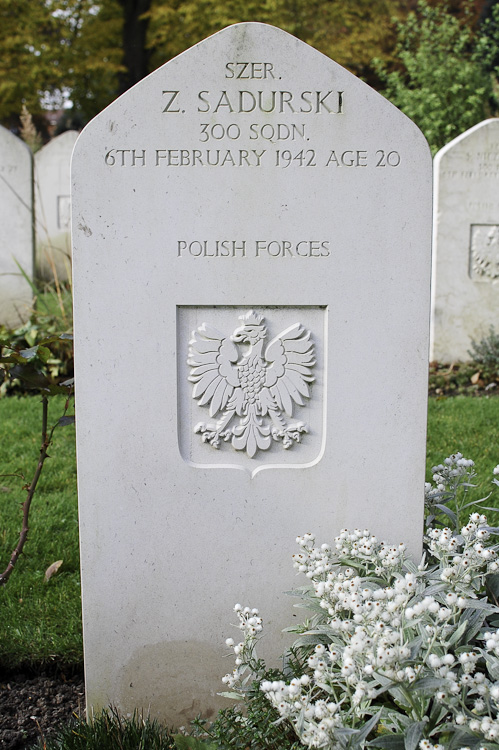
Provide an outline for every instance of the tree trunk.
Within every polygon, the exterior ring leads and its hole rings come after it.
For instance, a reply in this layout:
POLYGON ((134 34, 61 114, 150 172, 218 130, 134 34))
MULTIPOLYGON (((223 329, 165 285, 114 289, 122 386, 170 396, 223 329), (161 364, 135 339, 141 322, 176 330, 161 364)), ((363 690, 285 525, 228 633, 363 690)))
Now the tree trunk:
POLYGON ((148 65, 149 59, 149 52, 146 48, 146 37, 149 20, 140 17, 145 13, 149 11, 152 0, 118 0, 123 9, 123 63, 126 69, 119 75, 119 93, 121 94, 140 80, 149 73, 148 65))

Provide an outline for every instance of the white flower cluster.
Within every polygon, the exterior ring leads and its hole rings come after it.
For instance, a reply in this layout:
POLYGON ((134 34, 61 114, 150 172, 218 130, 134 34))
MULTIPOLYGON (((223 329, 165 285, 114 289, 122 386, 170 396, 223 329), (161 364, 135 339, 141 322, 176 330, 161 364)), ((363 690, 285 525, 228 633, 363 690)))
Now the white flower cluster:
POLYGON ((239 622, 238 627, 243 633, 243 640, 236 644, 233 638, 228 638, 225 643, 228 647, 232 647, 235 655, 235 667, 232 673, 226 675, 221 679, 229 688, 240 687, 243 681, 243 678, 253 666, 256 661, 255 645, 258 638, 263 629, 263 622, 258 610, 236 604, 234 610, 238 617, 239 622))
POLYGON ((304 716, 309 725, 305 727, 300 735, 300 740, 311 747, 319 747, 328 742, 334 735, 334 729, 342 726, 342 722, 339 703, 324 699, 312 700, 309 688, 311 681, 310 677, 306 674, 294 679, 288 684, 283 681, 262 681, 261 689, 278 709, 281 716, 294 721, 297 712, 304 716))
POLYGON ((431 501, 440 496, 446 492, 454 492, 459 485, 465 479, 471 478, 474 474, 473 468, 475 464, 473 460, 464 458, 462 454, 458 452, 445 459, 443 463, 436 466, 432 467, 433 480, 435 483, 435 487, 430 483, 425 483, 425 500, 431 501))
MULTIPOLYGON (((390 546, 380 542, 366 530, 342 531, 335 541, 335 553, 328 544, 316 548, 314 536, 310 533, 296 539, 302 550, 294 556, 294 566, 311 580, 320 606, 325 612, 325 626, 321 630, 328 635, 329 645, 318 644, 306 663, 310 670, 288 685, 262 682, 261 688, 282 715, 300 729, 300 740, 310 747, 334 747, 337 726, 350 726, 370 712, 369 707, 389 680, 404 692, 420 678, 429 677, 439 680, 440 689, 433 695, 450 722, 455 716, 473 732, 480 732, 488 741, 499 737, 499 726, 494 695, 499 693, 499 683, 491 682, 477 666, 482 650, 456 651, 452 637, 487 573, 498 569, 495 550, 483 544, 488 539, 487 518, 474 513, 458 538, 448 529, 431 531, 427 541, 432 552, 442 563, 436 580, 434 568, 424 565, 405 572, 405 545, 390 546), (474 705, 475 714, 483 705, 484 717, 469 719, 461 710, 464 696, 470 694, 480 698, 474 705), (351 565, 340 566, 347 559, 351 565)), ((499 637, 489 633, 484 648, 499 657, 499 637)), ((420 748, 440 748, 425 739, 420 748)))
POLYGON ((496 550, 485 544, 490 537, 490 532, 487 526, 487 519, 485 515, 475 513, 470 516, 468 524, 461 529, 460 537, 453 536, 452 531, 448 528, 429 530, 426 539, 428 547, 432 554, 441 563, 440 579, 447 584, 450 591, 469 597, 476 598, 476 593, 483 585, 485 576, 489 573, 497 572, 499 568, 496 550))
MULTIPOLYGON (((412 730, 412 746, 424 750, 447 750, 449 741, 458 750, 486 750, 477 743, 499 743, 499 632, 490 616, 499 612, 485 597, 485 577, 499 572, 498 547, 491 538, 498 530, 489 528, 486 516, 474 512, 463 527, 459 516, 471 503, 458 500, 472 485, 474 462, 457 453, 433 468, 433 483, 426 484, 429 529, 425 538, 426 553, 419 567, 406 558, 405 544, 393 545, 380 541, 366 529, 342 530, 332 544, 316 545, 315 535, 308 533, 296 539, 300 549, 292 558, 295 569, 306 576, 312 589, 301 595, 314 614, 305 626, 289 629, 300 635, 294 646, 302 657, 300 670, 290 679, 264 679, 262 664, 256 660, 256 647, 263 625, 257 610, 235 606, 243 636, 239 644, 227 639, 235 654, 235 670, 222 680, 241 695, 250 679, 259 678, 260 688, 279 713, 281 721, 290 722, 301 742, 308 747, 335 750, 347 747, 364 748, 378 720, 381 729, 402 739, 412 730), (443 508, 454 528, 430 528, 443 508)), ((494 470, 493 484, 499 486, 499 464, 494 470)), ((488 591, 495 591, 498 579, 490 579, 488 591)))
MULTIPOLYGON (((348 559, 353 558, 364 563, 366 573, 371 572, 379 576, 391 575, 394 570, 401 570, 406 548, 403 543, 396 546, 390 546, 378 541, 369 531, 356 529, 352 533, 344 528, 335 540, 335 553, 330 545, 324 544, 319 548, 315 548, 315 536, 309 533, 295 539, 302 549, 300 553, 293 555, 293 565, 299 572, 304 573, 310 579, 327 578, 327 574, 338 566, 338 559, 348 559)), ((344 570, 344 576, 353 575, 354 571, 349 567, 344 570)))
POLYGON ((441 489, 443 489, 457 479, 466 475, 471 468, 475 465, 473 460, 464 458, 462 454, 457 452, 444 460, 444 462, 436 466, 432 467, 433 480, 441 485, 441 489))
MULTIPOLYGON (((417 567, 405 560, 405 545, 392 546, 379 541, 367 530, 342 530, 333 545, 316 546, 314 535, 309 533, 297 538, 301 551, 292 557, 295 568, 310 580, 323 615, 305 636, 316 636, 318 642, 306 661, 304 673, 289 682, 263 680, 260 687, 282 717, 292 724, 302 743, 311 748, 338 748, 338 729, 362 726, 376 711, 376 698, 390 687, 399 691, 398 700, 401 705, 406 699, 408 714, 414 715, 411 691, 418 691, 413 705, 425 706, 417 685, 425 678, 432 678, 429 700, 438 703, 442 722, 452 722, 490 741, 499 739, 499 683, 489 677, 483 667, 484 661, 492 661, 499 674, 499 634, 488 630, 483 637, 484 647, 464 648, 455 634, 464 633, 467 618, 475 605, 486 611, 488 605, 477 601, 477 592, 486 574, 498 569, 495 549, 485 544, 488 538, 487 518, 474 513, 457 538, 449 529, 431 530, 426 544, 440 563, 438 567, 425 563, 417 567)), ((234 646, 236 669, 223 680, 231 687, 239 689, 245 669, 254 655, 262 623, 257 611, 237 605, 236 609, 245 638, 234 646)), ((420 742, 421 750, 441 748, 425 739, 420 742)))

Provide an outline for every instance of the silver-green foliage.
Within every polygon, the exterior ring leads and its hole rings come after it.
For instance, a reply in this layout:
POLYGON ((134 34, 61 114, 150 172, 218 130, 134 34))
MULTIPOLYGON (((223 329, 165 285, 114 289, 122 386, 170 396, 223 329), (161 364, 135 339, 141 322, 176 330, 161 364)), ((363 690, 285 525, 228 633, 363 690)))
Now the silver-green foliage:
MULTIPOLYGON (((426 485, 427 502, 434 512, 434 522, 425 535, 425 553, 419 566, 406 557, 405 546, 384 543, 365 530, 342 530, 332 544, 317 546, 311 533, 297 538, 300 550, 294 557, 294 567, 309 579, 309 586, 295 591, 311 614, 304 625, 288 629, 299 636, 293 648, 303 653, 302 668, 290 679, 269 680, 260 675, 260 688, 280 714, 280 720, 291 725, 304 746, 332 750, 360 750, 368 747, 401 750, 458 750, 486 748, 499 750, 499 667, 498 546, 493 540, 499 529, 488 527, 485 515, 473 512, 467 524, 456 531, 440 524, 436 514, 448 519, 447 507, 437 501, 462 492, 474 478, 473 462, 456 453, 435 468, 434 482, 426 485)), ((263 623, 258 611, 236 605, 242 636, 241 643, 226 642, 234 648, 236 667, 223 679, 233 694, 244 696, 257 669, 255 648, 263 623)), ((499 465, 494 471, 493 485, 499 486, 499 465)), ((468 504, 458 501, 461 511, 468 504)))
POLYGON ((378 61, 374 62, 384 88, 383 94, 388 98, 419 126, 428 140, 433 153, 455 137, 492 114, 497 102, 494 95, 494 74, 493 61, 497 53, 497 23, 499 19, 499 6, 494 9, 492 18, 479 32, 473 32, 470 24, 451 15, 445 4, 432 7, 424 0, 419 0, 416 11, 409 14, 406 20, 397 23, 397 61, 401 68, 390 72, 378 61))
POLYGON ((479 341, 471 340, 471 348, 468 353, 476 363, 482 365, 489 370, 494 371, 499 373, 499 333, 496 332, 494 327, 490 326, 488 335, 479 341))

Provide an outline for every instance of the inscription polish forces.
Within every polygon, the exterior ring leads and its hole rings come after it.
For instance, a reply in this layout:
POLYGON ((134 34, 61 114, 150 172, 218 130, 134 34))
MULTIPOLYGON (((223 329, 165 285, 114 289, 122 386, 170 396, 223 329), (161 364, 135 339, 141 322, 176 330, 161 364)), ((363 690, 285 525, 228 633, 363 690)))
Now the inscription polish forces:
POLYGON ((329 241, 303 240, 294 243, 288 240, 258 240, 251 242, 244 240, 216 240, 212 242, 205 240, 195 240, 191 241, 179 240, 177 244, 177 257, 194 257, 198 258, 215 257, 253 257, 260 258, 267 255, 271 257, 313 257, 318 258, 327 257, 331 254, 329 241))

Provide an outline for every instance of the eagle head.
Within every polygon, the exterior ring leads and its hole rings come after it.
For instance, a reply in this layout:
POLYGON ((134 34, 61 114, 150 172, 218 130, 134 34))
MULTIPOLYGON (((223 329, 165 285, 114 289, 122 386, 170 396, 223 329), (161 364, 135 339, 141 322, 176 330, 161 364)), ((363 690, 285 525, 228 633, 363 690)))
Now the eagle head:
POLYGON ((264 339, 266 335, 266 328, 263 324, 264 319, 263 316, 257 315, 252 309, 247 314, 238 317, 244 323, 234 331, 230 338, 236 343, 247 343, 253 346, 259 341, 264 339))

